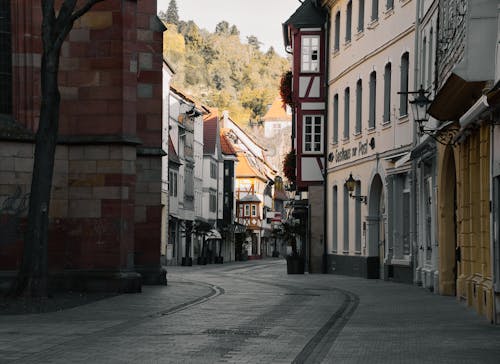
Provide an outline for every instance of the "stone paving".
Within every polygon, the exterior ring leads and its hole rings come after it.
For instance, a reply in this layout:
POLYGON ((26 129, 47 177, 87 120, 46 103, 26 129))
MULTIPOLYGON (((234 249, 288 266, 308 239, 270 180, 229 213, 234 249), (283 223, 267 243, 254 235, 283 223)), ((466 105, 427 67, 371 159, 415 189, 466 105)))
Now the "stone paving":
POLYGON ((500 326, 494 326, 452 298, 436 295, 417 287, 388 282, 330 275, 287 275, 284 260, 263 260, 216 265, 185 267, 169 267, 169 285, 165 287, 145 287, 142 294, 121 295, 60 312, 15 316, 0 316, 0 363, 379 363, 500 363, 500 326))

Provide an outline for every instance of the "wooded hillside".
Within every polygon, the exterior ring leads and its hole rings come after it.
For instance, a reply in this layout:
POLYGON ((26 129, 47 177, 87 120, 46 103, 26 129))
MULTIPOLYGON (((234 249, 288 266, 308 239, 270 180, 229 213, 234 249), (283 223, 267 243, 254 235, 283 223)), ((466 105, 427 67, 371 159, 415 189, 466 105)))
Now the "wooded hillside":
POLYGON ((183 21, 167 13, 160 12, 159 16, 167 25, 164 41, 164 55, 174 68, 176 72, 172 84, 197 98, 208 106, 216 107, 222 110, 229 110, 232 119, 241 124, 245 124, 251 121, 258 121, 267 112, 267 107, 279 93, 279 84, 281 76, 289 67, 289 61, 276 53, 272 47, 264 52, 260 50, 260 44, 257 38, 253 36, 247 37, 245 45, 241 42, 238 28, 224 20, 219 23, 213 33, 205 29, 201 29, 192 21, 183 21))

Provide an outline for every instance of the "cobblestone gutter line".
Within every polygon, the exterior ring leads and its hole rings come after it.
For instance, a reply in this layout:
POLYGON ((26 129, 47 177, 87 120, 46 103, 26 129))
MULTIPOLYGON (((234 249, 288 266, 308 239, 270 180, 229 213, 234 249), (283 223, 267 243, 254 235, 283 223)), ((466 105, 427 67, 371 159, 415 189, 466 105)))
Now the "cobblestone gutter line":
POLYGON ((311 363, 320 363, 325 357, 341 331, 345 325, 349 320, 359 304, 359 297, 351 292, 339 289, 334 289, 334 290, 342 293, 345 297, 343 303, 339 308, 321 328, 309 341, 302 350, 295 358, 292 363, 294 364, 311 363))
MULTIPOLYGON (((211 284, 200 282, 193 282, 189 281, 190 284, 194 284, 206 286, 210 288, 211 292, 207 294, 175 306, 154 313, 150 313, 138 318, 131 319, 84 335, 80 335, 33 354, 29 354, 14 360, 1 363, 15 363, 38 362, 42 362, 48 358, 53 357, 58 353, 63 353, 69 350, 80 348, 84 345, 88 345, 94 342, 98 342, 103 337, 111 335, 115 335, 119 332, 123 331, 147 321, 163 316, 170 315, 185 310, 214 298, 225 293, 223 288, 211 284)), ((177 283, 189 283, 187 281, 177 283)))

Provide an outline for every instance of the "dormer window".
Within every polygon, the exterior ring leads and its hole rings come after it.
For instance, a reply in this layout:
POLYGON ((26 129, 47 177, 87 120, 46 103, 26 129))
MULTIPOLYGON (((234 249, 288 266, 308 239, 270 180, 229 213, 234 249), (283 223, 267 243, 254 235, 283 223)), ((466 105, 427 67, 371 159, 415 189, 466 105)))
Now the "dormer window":
POLYGON ((320 37, 315 35, 304 35, 302 37, 301 60, 301 72, 319 72, 319 59, 320 43, 319 41, 320 37))

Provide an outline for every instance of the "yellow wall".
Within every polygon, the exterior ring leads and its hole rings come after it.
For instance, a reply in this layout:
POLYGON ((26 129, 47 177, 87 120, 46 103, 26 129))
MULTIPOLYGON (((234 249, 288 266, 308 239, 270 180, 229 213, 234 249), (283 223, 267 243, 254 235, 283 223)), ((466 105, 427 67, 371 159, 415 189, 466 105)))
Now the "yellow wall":
POLYGON ((438 198, 439 202, 438 235, 440 247, 440 293, 447 295, 455 295, 472 307, 480 314, 486 316, 490 321, 493 317, 492 292, 492 277, 490 235, 490 213, 489 209, 490 183, 489 163, 490 159, 490 142, 489 125, 474 130, 467 140, 453 148, 449 147, 439 146, 438 162, 438 198), (457 237, 461 252, 461 260, 458 264, 456 274, 454 269, 455 261, 455 235, 453 219, 456 219, 457 237), (453 188, 449 172, 453 170, 452 163, 455 163, 456 179, 456 218, 454 217, 453 198, 453 188), (453 281, 456 276, 456 289, 453 281))

